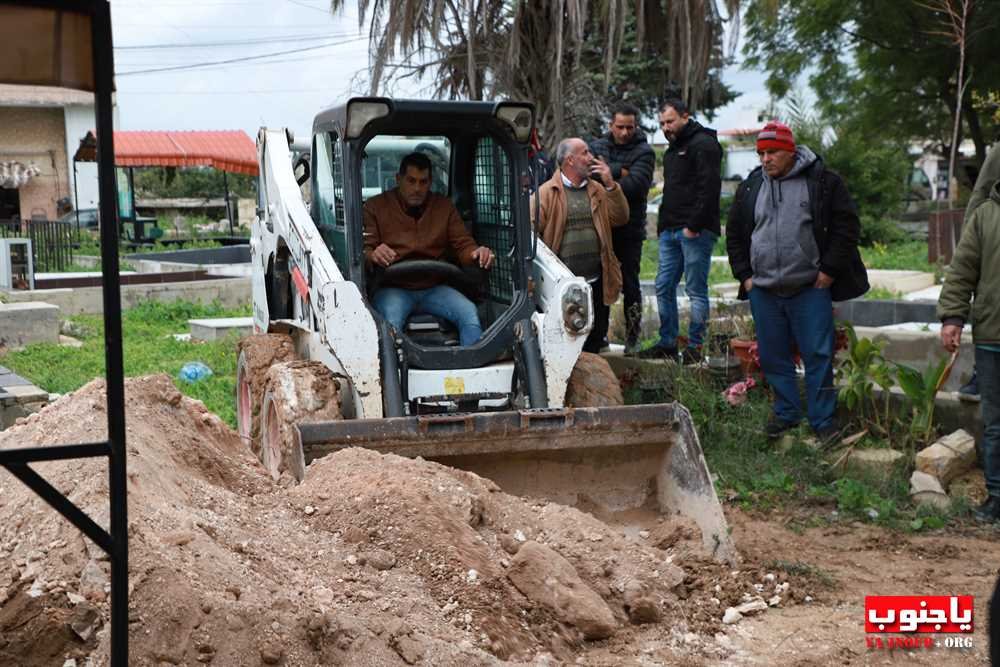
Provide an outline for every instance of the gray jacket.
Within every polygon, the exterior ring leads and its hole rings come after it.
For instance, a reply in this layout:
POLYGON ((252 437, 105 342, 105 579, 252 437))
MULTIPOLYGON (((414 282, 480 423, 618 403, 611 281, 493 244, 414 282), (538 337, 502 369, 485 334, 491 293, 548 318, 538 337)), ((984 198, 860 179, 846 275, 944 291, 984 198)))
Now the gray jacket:
POLYGON ((812 284, 818 274, 821 256, 812 227, 812 211, 807 180, 803 173, 817 160, 817 156, 806 146, 797 146, 795 161, 789 173, 778 179, 771 179, 765 172, 754 208, 754 226, 750 248, 750 258, 754 288, 760 287, 785 295, 791 295, 812 284))

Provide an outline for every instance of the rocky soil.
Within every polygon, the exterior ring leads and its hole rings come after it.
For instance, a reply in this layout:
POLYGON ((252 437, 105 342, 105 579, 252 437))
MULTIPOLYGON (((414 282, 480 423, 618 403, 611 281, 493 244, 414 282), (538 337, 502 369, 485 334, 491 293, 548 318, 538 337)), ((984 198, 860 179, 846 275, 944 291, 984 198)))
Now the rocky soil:
MULTIPOLYGON (((197 402, 181 396, 165 375, 127 380, 130 567, 130 665, 558 665, 687 665, 968 664, 986 659, 986 606, 1000 561, 1000 543, 992 530, 969 527, 929 536, 907 536, 849 522, 802 530, 786 528, 789 516, 760 517, 725 508, 744 561, 735 568, 718 564, 702 555, 696 529, 682 521, 644 513, 599 517, 557 504, 506 495, 491 481, 441 465, 354 448, 314 462, 300 485, 286 473, 274 482, 235 433, 197 402), (863 627, 864 595, 873 594, 975 594, 975 646, 969 650, 892 651, 867 649, 863 627)), ((0 665, 81 667, 108 665, 109 567, 105 555, 6 471, 0 471, 0 665)), ((0 433, 0 448, 100 441, 106 434, 103 383, 96 381, 0 433)), ((107 526, 107 470, 103 460, 36 464, 35 469, 103 525, 107 526)))
MULTIPOLYGON (((322 665, 663 664, 677 659, 721 661, 733 650, 717 639, 725 609, 759 599, 784 607, 802 599, 807 585, 751 567, 734 571, 703 557, 694 527, 653 515, 602 520, 572 508, 508 495, 488 480, 434 463, 352 449, 313 462, 300 485, 284 474, 275 483, 233 431, 197 402, 180 395, 167 376, 151 376, 126 382, 130 558, 130 665, 322 665)), ((104 665, 108 663, 109 564, 103 553, 8 473, 0 471, 0 665, 104 665)), ((106 437, 103 382, 95 381, 0 434, 0 448, 99 441, 106 437)), ((107 474, 104 460, 36 464, 35 469, 103 525, 107 526, 107 474)))

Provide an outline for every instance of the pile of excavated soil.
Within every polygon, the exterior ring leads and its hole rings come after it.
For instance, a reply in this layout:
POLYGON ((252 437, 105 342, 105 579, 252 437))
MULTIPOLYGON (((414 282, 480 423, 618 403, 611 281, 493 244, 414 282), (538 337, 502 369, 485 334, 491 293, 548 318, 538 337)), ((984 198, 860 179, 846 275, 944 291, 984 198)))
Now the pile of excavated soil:
MULTIPOLYGON (((429 462, 352 448, 312 463, 299 486, 284 476, 275 484, 233 431, 196 401, 183 397, 163 375, 126 381, 130 558, 130 665, 335 665, 434 665, 667 663, 679 659, 716 660, 729 654, 721 624, 724 610, 760 595, 767 601, 778 589, 787 605, 800 593, 757 567, 733 570, 700 556, 697 531, 685 523, 650 517, 641 528, 606 523, 572 508, 508 495, 487 479, 429 462)), ((0 665, 108 664, 109 564, 102 552, 12 476, 0 471, 0 665)), ((99 441, 107 437, 103 382, 95 381, 0 433, 0 448, 99 441)), ((108 524, 106 463, 102 459, 38 464, 33 467, 106 528, 108 524)))

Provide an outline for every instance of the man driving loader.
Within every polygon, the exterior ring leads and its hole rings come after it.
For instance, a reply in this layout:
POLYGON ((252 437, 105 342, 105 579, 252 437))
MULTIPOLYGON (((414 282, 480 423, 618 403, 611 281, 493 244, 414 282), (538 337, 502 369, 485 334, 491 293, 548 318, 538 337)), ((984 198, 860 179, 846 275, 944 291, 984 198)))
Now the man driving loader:
MULTIPOLYGON (((450 249, 462 266, 478 266, 485 270, 491 269, 495 255, 488 247, 478 246, 465 227, 459 213, 449 198, 430 191, 432 168, 431 160, 423 153, 410 153, 401 160, 396 179, 397 187, 367 200, 363 208, 364 220, 364 254, 368 266, 387 268, 395 263, 409 259, 444 260, 450 249)), ((441 278, 429 275, 376 289, 372 297, 375 309, 398 331, 402 331, 409 316, 416 313, 425 313, 446 319, 458 328, 460 344, 466 346, 476 343, 481 337, 482 329, 476 308, 472 301, 455 288, 441 283, 441 278)))

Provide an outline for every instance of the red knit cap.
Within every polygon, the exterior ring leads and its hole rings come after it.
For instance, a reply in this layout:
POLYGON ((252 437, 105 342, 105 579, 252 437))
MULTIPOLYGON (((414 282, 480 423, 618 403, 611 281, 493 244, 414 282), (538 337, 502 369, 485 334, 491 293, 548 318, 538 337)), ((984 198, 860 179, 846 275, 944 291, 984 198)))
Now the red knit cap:
POLYGON ((772 120, 766 124, 762 131, 758 134, 757 141, 757 151, 768 149, 775 150, 783 150, 791 152, 795 152, 796 146, 792 130, 786 125, 778 121, 772 120))

